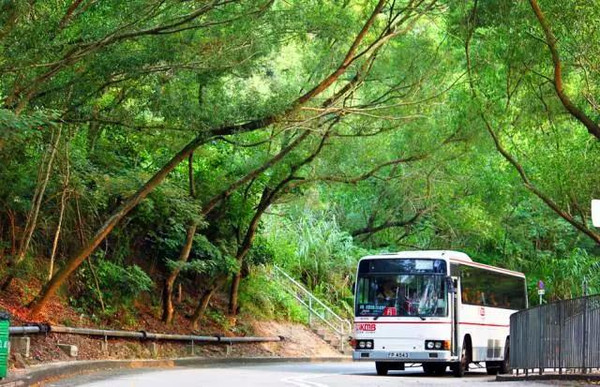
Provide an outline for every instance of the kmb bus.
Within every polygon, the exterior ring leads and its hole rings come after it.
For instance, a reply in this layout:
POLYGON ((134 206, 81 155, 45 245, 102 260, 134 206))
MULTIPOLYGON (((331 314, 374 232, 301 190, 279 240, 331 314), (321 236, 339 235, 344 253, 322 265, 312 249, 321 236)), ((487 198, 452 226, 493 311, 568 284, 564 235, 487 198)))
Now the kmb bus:
POLYGON ((363 257, 358 264, 355 291, 355 312, 354 333, 352 341, 354 361, 375 361, 377 374, 386 375, 389 370, 403 370, 407 364, 417 365, 421 364, 426 374, 444 374, 449 365, 455 376, 463 376, 471 363, 479 364, 484 363, 488 374, 507 373, 510 352, 509 318, 512 313, 528 307, 525 274, 474 262, 464 253, 452 251, 408 251, 363 257))

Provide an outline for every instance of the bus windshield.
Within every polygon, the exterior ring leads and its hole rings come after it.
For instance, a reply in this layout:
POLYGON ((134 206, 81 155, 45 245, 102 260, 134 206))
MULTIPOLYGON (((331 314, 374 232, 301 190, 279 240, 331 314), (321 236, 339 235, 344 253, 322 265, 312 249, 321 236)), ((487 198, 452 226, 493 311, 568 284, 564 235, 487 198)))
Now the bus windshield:
POLYGON ((446 273, 446 266, 444 260, 393 259, 389 260, 366 261, 359 266, 356 300, 356 316, 401 316, 440 317, 448 315, 448 307, 445 277, 446 273))

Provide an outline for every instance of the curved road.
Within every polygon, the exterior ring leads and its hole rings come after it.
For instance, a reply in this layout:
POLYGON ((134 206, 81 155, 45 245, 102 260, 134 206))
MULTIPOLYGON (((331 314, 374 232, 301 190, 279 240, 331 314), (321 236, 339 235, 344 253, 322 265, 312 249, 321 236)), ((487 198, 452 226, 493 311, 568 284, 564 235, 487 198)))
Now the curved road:
MULTIPOLYGON (((75 386, 112 386, 116 387, 123 386, 166 386, 171 387, 204 386, 219 387, 223 386, 262 387, 276 386, 283 387, 382 387, 405 385, 435 386, 439 385, 488 386, 496 378, 485 374, 485 370, 474 370, 466 374, 464 378, 454 378, 449 371, 445 376, 428 377, 423 374, 421 367, 409 368, 405 371, 391 371, 388 376, 376 376, 373 363, 273 363, 262 365, 227 366, 218 365, 201 368, 188 368, 121 370, 81 376, 45 385, 58 387, 75 386)), ((529 382, 505 382, 492 385, 522 386, 548 386, 548 384, 529 382)))

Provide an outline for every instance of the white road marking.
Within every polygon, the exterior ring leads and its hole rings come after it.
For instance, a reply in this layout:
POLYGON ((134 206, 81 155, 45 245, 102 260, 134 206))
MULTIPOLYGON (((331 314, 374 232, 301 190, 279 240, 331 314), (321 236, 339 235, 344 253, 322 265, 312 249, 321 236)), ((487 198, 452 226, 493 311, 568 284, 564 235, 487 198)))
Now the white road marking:
POLYGON ((299 376, 289 377, 281 379, 282 382, 293 385, 297 387, 328 387, 328 385, 312 381, 308 381, 307 379, 313 379, 336 375, 338 374, 327 374, 325 375, 319 375, 299 376))

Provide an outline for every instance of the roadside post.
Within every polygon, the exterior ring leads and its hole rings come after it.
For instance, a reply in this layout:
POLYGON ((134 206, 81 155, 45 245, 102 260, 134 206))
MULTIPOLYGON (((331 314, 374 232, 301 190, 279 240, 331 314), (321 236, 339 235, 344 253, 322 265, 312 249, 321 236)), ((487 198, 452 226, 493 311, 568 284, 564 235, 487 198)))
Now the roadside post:
POLYGON ((7 375, 8 364, 9 350, 9 315, 4 312, 0 312, 0 378, 5 378, 7 375))
POLYGON ((545 285, 543 281, 539 279, 538 284, 538 289, 539 301, 539 305, 542 305, 543 300, 543 296, 545 293, 545 285))
POLYGON ((596 227, 600 227, 600 200, 596 199, 595 199, 591 201, 591 205, 592 221, 594 226, 596 227))

